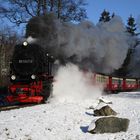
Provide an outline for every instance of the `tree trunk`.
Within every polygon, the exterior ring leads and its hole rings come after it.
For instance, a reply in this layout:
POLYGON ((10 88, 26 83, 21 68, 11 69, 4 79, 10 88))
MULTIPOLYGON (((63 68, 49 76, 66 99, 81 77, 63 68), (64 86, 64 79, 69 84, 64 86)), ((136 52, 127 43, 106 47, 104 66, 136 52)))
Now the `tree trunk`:
POLYGON ((61 12, 61 0, 58 0, 58 20, 60 18, 61 12))
POLYGON ((52 13, 54 5, 54 0, 50 0, 51 5, 50 10, 52 13))
POLYGON ((43 0, 42 3, 42 5, 43 15, 46 15, 47 11, 47 4, 46 0, 43 0))
POLYGON ((37 0, 37 16, 40 16, 41 8, 41 0, 37 0))

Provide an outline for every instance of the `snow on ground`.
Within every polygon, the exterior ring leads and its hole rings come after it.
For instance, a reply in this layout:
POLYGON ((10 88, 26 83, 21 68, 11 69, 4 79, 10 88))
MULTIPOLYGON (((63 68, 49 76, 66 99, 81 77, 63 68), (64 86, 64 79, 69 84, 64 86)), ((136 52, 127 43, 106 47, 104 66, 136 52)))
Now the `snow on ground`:
POLYGON ((134 92, 132 93, 124 93, 109 95, 104 95, 104 98, 113 102, 111 106, 114 110, 118 112, 118 117, 124 117, 130 119, 130 123, 129 128, 127 132, 122 132, 113 134, 109 133, 103 134, 91 134, 87 132, 88 127, 91 122, 94 118, 92 110, 87 109, 88 107, 93 105, 97 101, 90 99, 78 101, 57 101, 55 102, 53 101, 47 104, 39 105, 31 107, 28 107, 10 111, 0 112, 0 140, 140 140, 140 92, 134 92))

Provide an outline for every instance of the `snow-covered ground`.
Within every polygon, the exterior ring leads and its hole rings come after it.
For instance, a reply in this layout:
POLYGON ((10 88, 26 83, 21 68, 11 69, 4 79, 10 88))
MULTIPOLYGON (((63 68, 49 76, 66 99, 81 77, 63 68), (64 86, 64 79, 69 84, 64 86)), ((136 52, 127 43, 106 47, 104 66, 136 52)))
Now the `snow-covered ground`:
POLYGON ((127 132, 122 132, 113 134, 109 133, 103 134, 91 134, 87 132, 88 127, 91 122, 95 117, 92 115, 94 110, 87 109, 92 105, 94 106, 97 101, 90 99, 75 101, 70 101, 66 100, 60 101, 53 101, 53 98, 50 103, 31 107, 23 108, 15 110, 0 112, 0 140, 57 140, 140 140, 140 92, 134 92, 130 93, 124 93, 109 95, 104 95, 105 99, 112 101, 113 104, 109 105, 119 114, 117 116, 126 118, 130 119, 130 123, 129 128, 127 132))

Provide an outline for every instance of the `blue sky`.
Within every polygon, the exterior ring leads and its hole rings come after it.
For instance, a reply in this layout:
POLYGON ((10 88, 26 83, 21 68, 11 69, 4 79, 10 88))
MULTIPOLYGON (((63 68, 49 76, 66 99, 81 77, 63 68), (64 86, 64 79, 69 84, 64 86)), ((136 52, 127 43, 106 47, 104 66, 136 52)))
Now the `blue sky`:
POLYGON ((125 24, 127 20, 131 13, 133 17, 137 20, 138 20, 138 15, 140 18, 140 0, 87 0, 88 5, 87 8, 87 12, 89 19, 90 20, 95 23, 97 23, 101 14, 104 9, 105 9, 111 13, 113 13, 113 12, 117 15, 121 16, 125 24))
MULTIPOLYGON (((123 21, 126 25, 127 20, 131 13, 132 15, 136 20, 136 22, 137 20, 140 26, 140 0, 84 0, 89 4, 86 7, 87 11, 87 15, 90 21, 91 21, 96 24, 98 21, 100 16, 104 9, 105 9, 111 13, 112 14, 113 12, 117 15, 121 16, 123 20, 123 21)), ((2 21, 0 23, 7 24, 9 24, 9 22, 6 23, 2 21)))

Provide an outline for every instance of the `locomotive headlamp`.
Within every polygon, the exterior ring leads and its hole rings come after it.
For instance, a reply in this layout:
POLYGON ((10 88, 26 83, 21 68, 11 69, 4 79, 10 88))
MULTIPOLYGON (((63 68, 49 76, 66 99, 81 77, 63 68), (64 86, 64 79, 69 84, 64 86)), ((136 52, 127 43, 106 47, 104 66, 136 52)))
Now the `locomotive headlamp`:
POLYGON ((15 80, 16 78, 15 74, 14 76, 13 74, 11 77, 12 80, 15 80))
POLYGON ((29 45, 28 44, 28 42, 24 41, 23 44, 25 46, 29 45))
POLYGON ((32 80, 36 79, 36 77, 33 73, 33 75, 31 75, 31 79, 34 79, 32 80))

